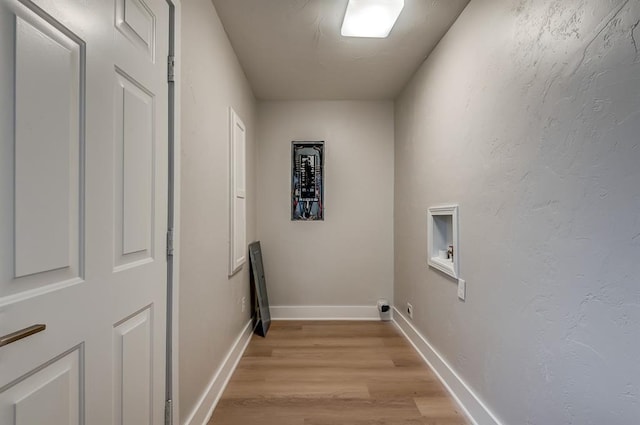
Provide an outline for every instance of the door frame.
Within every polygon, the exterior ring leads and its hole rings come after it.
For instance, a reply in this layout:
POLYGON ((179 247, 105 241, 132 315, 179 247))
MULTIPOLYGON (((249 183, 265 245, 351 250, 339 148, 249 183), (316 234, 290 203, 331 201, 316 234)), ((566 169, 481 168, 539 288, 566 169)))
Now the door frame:
POLYGON ((173 255, 167 260, 167 331, 166 354, 165 400, 171 403, 169 411, 165 411, 165 423, 174 424, 180 424, 179 405, 179 284, 180 260, 180 201, 181 163, 180 159, 181 143, 180 133, 181 129, 181 80, 181 0, 166 0, 170 9, 169 20, 169 55, 174 56, 174 77, 173 82, 168 82, 169 100, 168 138, 169 142, 169 180, 168 224, 173 230, 173 255))

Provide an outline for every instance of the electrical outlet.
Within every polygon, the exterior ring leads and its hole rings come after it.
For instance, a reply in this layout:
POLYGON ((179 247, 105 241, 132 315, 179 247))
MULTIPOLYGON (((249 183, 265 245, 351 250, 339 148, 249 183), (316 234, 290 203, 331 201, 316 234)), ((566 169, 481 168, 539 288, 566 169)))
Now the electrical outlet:
POLYGON ((246 296, 244 297, 242 297, 241 304, 242 312, 245 312, 246 306, 246 296))
POLYGON ((457 294, 459 299, 464 301, 466 296, 466 281, 463 279, 458 279, 458 287, 457 294))
POLYGON ((413 319, 413 308, 412 304, 408 303, 407 304, 407 313, 410 318, 413 319))

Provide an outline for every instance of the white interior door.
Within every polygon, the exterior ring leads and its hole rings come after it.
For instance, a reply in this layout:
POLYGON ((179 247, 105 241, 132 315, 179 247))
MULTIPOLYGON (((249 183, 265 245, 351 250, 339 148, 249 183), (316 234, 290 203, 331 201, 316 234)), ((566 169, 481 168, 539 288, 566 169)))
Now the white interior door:
POLYGON ((164 0, 0 0, 0 337, 41 323, 47 329, 0 347, 0 425, 132 424, 162 424, 164 415, 166 297, 167 155, 168 107, 167 68, 169 8, 164 0))

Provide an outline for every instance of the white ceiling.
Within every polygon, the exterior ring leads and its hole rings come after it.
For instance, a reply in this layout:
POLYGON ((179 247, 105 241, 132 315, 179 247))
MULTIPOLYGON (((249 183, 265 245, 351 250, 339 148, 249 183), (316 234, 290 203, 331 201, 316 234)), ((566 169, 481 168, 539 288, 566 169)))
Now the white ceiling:
POLYGON ((405 7, 389 37, 385 39, 368 39, 341 37, 340 31, 348 0, 212 0, 257 98, 264 100, 343 99, 394 99, 399 92, 466 6, 470 0, 405 0, 405 7))

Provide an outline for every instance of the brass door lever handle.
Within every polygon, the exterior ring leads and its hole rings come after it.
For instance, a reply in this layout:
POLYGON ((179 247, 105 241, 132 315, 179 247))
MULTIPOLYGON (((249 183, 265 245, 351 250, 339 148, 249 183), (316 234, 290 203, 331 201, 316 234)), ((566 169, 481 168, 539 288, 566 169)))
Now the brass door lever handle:
POLYGON ((0 337, 0 347, 7 345, 27 337, 45 330, 47 326, 44 324, 36 324, 17 331, 0 337))

